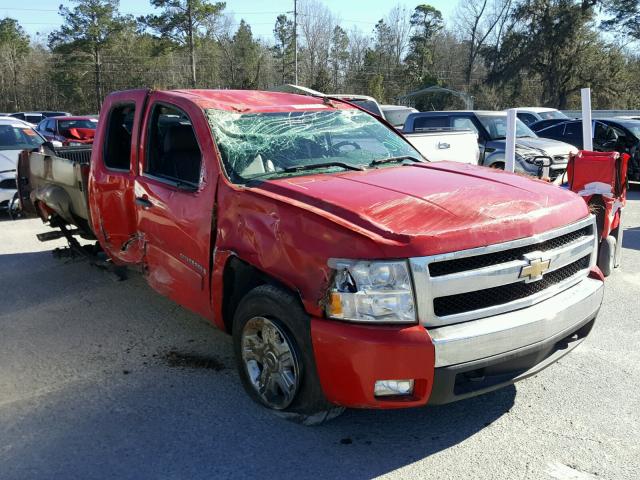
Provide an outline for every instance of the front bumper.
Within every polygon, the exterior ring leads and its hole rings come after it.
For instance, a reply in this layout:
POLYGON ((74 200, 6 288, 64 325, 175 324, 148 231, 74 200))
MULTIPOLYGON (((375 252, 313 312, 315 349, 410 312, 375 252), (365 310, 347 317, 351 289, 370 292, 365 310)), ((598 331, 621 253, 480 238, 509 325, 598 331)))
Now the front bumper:
POLYGON ((427 403, 446 403, 498 389, 535 373, 556 361, 580 343, 588 334, 602 302, 604 284, 601 280, 589 277, 557 295, 530 307, 491 317, 427 330, 422 326, 388 327, 359 325, 317 318, 312 318, 311 329, 316 365, 324 394, 330 402, 348 407, 375 408, 398 408, 423 405, 427 403), (395 398, 375 397, 373 392, 376 380, 415 379, 415 388, 412 396, 395 398))

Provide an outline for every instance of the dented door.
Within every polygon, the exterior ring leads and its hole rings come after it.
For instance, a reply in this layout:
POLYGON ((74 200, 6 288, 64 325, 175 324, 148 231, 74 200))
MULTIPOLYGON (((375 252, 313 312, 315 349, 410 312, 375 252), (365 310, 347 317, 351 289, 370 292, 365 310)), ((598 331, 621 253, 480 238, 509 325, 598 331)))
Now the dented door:
POLYGON ((135 264, 141 262, 144 254, 144 243, 137 230, 137 221, 135 204, 134 185, 138 170, 137 153, 145 104, 148 90, 133 90, 110 95, 103 105, 99 127, 95 136, 91 170, 89 181, 89 198, 92 227, 104 250, 118 263, 135 264), (111 114, 129 105, 134 107, 132 125, 119 124, 112 120, 111 114), (105 162, 105 153, 109 154, 109 160, 105 162), (116 136, 120 143, 115 142, 116 136))
POLYGON ((182 305, 206 317, 211 318, 210 295, 210 274, 214 203, 216 187, 214 165, 216 161, 211 133, 200 108, 191 103, 158 92, 151 95, 147 107, 143 129, 145 138, 140 147, 140 173, 135 182, 135 203, 137 211, 138 232, 144 238, 145 250, 144 263, 148 282, 153 288, 182 305))

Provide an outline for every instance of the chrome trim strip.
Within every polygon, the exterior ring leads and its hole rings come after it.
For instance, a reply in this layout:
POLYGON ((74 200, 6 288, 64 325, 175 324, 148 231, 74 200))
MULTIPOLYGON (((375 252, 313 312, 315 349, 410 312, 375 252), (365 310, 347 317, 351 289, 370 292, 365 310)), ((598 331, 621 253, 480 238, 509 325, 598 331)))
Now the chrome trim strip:
POLYGON ((482 255, 529 245, 542 242, 575 231, 593 224, 595 226, 595 215, 590 215, 584 219, 572 224, 552 230, 528 237, 506 242, 481 247, 425 257, 417 257, 410 260, 419 260, 428 259, 429 263, 478 255, 482 255))
POLYGON ((584 269, 573 276, 541 292, 526 298, 503 304, 453 315, 436 317, 432 299, 443 296, 474 291, 517 282, 525 280, 519 278, 520 269, 528 263, 523 259, 447 275, 431 277, 429 271, 429 265, 437 262, 488 254, 540 243, 592 225, 592 235, 586 238, 546 252, 541 252, 541 258, 551 260, 550 271, 560 268, 587 255, 591 249, 590 269, 595 265, 597 253, 597 241, 595 216, 591 215, 584 219, 566 226, 529 237, 503 243, 448 253, 409 259, 415 290, 417 312, 420 323, 429 327, 441 326, 501 314, 507 311, 528 307, 555 295, 562 290, 570 287, 588 274, 588 269, 584 269))
POLYGON ((517 300, 494 306, 442 317, 434 316, 435 321, 430 322, 428 326, 441 326, 464 322, 502 314, 504 313, 529 307, 556 295, 562 291, 567 289, 574 285, 584 278, 588 273, 590 269, 584 269, 572 276, 536 294, 517 300))
POLYGON ((440 367, 462 363, 504 353, 540 342, 576 327, 596 314, 602 302, 604 285, 600 280, 585 277, 581 282, 551 298, 530 308, 456 325, 427 329, 435 348, 435 366, 440 367))
MULTIPOLYGON (((524 281, 520 276, 523 267, 530 263, 521 259, 472 270, 434 277, 430 277, 431 283, 431 297, 435 298, 491 288, 524 281)), ((556 249, 537 253, 533 251, 529 256, 551 261, 549 268, 545 274, 552 272, 584 257, 590 253, 593 247, 593 239, 591 235, 580 240, 556 249)))

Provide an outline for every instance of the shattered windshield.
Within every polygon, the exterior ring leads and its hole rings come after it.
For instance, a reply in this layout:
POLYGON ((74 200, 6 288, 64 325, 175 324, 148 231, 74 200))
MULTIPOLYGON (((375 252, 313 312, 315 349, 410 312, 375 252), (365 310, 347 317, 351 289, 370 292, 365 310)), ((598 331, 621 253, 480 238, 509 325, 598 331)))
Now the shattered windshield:
POLYGON ((359 169, 372 166, 374 161, 391 158, 414 158, 422 161, 423 157, 401 137, 393 132, 370 115, 357 110, 307 111, 241 114, 222 110, 208 109, 206 113, 215 140, 221 153, 225 168, 231 180, 236 183, 244 183, 256 179, 265 179, 296 175, 323 173, 333 173, 350 169, 359 169))

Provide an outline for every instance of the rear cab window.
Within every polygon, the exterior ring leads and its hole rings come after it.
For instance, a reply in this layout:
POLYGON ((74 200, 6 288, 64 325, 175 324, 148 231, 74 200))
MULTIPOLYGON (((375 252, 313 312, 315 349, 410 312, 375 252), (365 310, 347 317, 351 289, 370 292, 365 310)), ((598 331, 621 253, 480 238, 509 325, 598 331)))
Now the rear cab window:
POLYGON ((438 116, 436 117, 421 117, 415 118, 414 123, 414 131, 430 131, 428 130, 447 128, 449 127, 449 116, 438 116))
POLYGON ((135 104, 134 102, 115 105, 109 114, 103 155, 104 159, 104 163, 107 168, 117 170, 129 170, 131 162, 132 133, 135 111, 135 104))

